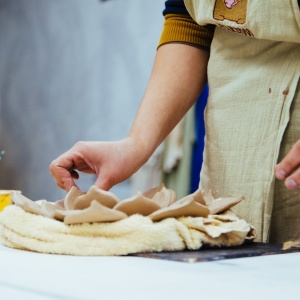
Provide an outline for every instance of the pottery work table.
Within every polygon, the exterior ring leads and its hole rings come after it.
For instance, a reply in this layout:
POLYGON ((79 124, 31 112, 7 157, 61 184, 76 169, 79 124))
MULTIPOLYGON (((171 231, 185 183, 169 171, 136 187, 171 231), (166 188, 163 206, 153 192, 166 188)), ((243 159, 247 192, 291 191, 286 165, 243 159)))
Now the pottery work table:
POLYGON ((192 299, 252 300, 257 299, 291 299, 300 294, 300 253, 294 253, 221 260, 208 262, 190 263, 131 256, 115 257, 82 257, 58 255, 51 255, 11 249, 0 245, 0 299, 6 300, 11 299, 33 300, 38 299, 85 299, 105 299, 112 300, 116 299, 145 300, 169 299, 173 300, 192 299))

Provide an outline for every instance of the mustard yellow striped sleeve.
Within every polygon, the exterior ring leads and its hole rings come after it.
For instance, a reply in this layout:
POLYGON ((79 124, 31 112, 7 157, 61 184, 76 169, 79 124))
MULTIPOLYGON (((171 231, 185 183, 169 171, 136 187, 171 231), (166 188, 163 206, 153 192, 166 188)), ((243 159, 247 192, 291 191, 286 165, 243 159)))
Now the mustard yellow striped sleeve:
POLYGON ((168 43, 183 43, 192 45, 201 48, 205 48, 209 50, 213 36, 215 27, 214 25, 201 26, 196 23, 189 15, 179 14, 167 14, 165 17, 164 27, 158 44, 158 47, 168 43))

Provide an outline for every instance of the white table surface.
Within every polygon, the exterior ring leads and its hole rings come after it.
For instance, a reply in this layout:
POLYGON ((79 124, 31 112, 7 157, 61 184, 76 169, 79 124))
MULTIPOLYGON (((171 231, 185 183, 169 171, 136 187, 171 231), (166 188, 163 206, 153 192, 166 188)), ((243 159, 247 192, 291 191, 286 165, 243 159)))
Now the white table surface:
POLYGON ((248 300, 300 299, 300 253, 271 255, 247 258, 231 259, 209 262, 190 263, 169 261, 137 257, 81 257, 43 254, 11 249, 0 245, 0 300, 14 299, 29 300, 40 299, 129 299, 152 300, 161 299, 184 300, 195 299, 248 300))

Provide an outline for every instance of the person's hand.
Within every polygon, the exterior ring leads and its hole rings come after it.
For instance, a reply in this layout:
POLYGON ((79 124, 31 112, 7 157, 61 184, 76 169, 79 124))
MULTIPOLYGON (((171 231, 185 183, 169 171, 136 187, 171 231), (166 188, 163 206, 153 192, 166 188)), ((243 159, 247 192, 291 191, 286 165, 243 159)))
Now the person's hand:
POLYGON ((289 152, 280 163, 275 166, 275 176, 280 180, 284 180, 286 188, 292 190, 293 190, 299 187, 300 187, 300 140, 298 140, 289 152))
POLYGON ((115 142, 78 142, 69 150, 60 156, 51 163, 49 169, 56 182, 59 187, 68 191, 70 190, 72 186, 77 186, 74 181, 80 177, 77 171, 92 174, 96 174, 97 179, 96 180, 95 185, 104 190, 108 190, 115 185, 127 179, 140 168, 146 159, 143 155, 143 149, 136 144, 132 139, 128 138, 123 140, 115 142))
POLYGON ((207 68, 209 53, 201 49, 182 44, 164 44, 157 51, 153 68, 148 84, 131 129, 128 138, 117 142, 80 142, 51 163, 50 170, 58 186, 68 191, 77 184, 73 181, 79 178, 77 171, 96 174, 97 178, 95 185, 104 190, 109 190, 112 186, 125 180, 135 173, 150 157, 157 147, 161 144, 196 101, 207 81, 207 68))

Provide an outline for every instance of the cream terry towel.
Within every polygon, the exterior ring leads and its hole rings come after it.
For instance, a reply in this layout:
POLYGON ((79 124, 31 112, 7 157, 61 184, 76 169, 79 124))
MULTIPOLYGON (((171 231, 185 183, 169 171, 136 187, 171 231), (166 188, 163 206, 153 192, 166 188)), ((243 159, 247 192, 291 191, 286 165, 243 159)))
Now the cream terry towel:
POLYGON ((139 193, 131 198, 120 201, 116 195, 93 186, 85 193, 73 187, 63 200, 52 203, 45 200, 33 201, 20 194, 12 193, 12 198, 15 205, 7 207, 0 215, 0 242, 9 247, 46 253, 77 255, 123 255, 141 252, 177 251, 186 249, 197 250, 204 244, 223 246, 241 245, 245 239, 255 239, 254 229, 245 221, 232 214, 228 209, 243 199, 243 197, 214 199, 212 195, 200 190, 176 202, 176 193, 161 185, 143 193, 139 193), (215 215, 221 211, 223 215, 215 215))
POLYGON ((68 225, 56 220, 26 212, 20 207, 14 205, 6 208, 0 215, 0 242, 9 247, 46 253, 77 255, 103 256, 124 255, 132 253, 145 252, 178 251, 186 249, 197 250, 204 244, 223 246, 241 245, 245 240, 254 238, 253 228, 246 222, 233 215, 210 215, 206 218, 198 217, 167 218, 159 222, 153 222, 150 218, 136 214, 116 222, 104 223, 87 223, 72 225, 68 225))

